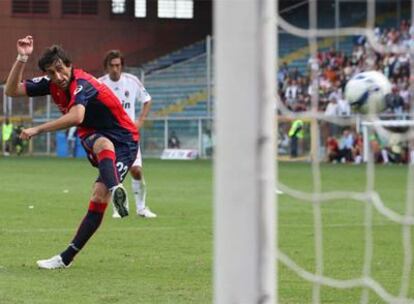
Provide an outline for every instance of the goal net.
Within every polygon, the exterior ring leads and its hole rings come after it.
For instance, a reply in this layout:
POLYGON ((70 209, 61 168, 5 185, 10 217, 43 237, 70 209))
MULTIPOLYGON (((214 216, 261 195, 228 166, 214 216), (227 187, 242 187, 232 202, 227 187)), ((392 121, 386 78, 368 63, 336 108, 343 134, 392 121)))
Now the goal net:
MULTIPOLYGON (((303 1, 308 9, 309 27, 305 28, 293 24, 282 13, 277 16, 278 30, 288 35, 305 39, 309 42, 304 52, 308 55, 310 100, 304 102, 302 97, 290 98, 298 87, 296 80, 289 84, 279 83, 278 109, 279 115, 279 130, 284 127, 286 134, 294 121, 301 120, 308 135, 308 153, 304 158, 310 162, 310 174, 309 185, 298 187, 301 176, 296 176, 297 184, 279 173, 277 190, 285 192, 279 203, 279 240, 277 258, 282 266, 278 278, 280 303, 295 301, 284 289, 290 287, 303 296, 304 302, 321 303, 325 301, 329 303, 414 303, 413 241, 414 213, 413 127, 411 99, 414 91, 413 77, 408 73, 414 71, 413 40, 412 13, 409 21, 402 21, 397 29, 388 26, 387 33, 376 23, 390 17, 390 12, 380 12, 376 6, 380 1, 353 1, 355 11, 363 5, 366 13, 365 21, 344 26, 338 11, 342 2, 348 3, 352 1, 330 1, 330 5, 335 6, 335 25, 321 28, 320 12, 323 1, 303 1), (334 82, 338 80, 343 82, 357 72, 374 69, 382 71, 392 79, 396 88, 408 95, 397 94, 404 99, 401 108, 391 104, 390 112, 382 117, 366 116, 358 117, 348 112, 343 115, 335 106, 336 112, 330 112, 321 104, 337 103, 342 97, 336 95, 334 82), (361 140, 359 147, 350 147, 348 152, 325 160, 347 164, 325 164, 324 159, 332 147, 326 144, 329 138, 344 136, 343 130, 348 130, 361 140), (346 44, 347 39, 353 39, 349 65, 336 62, 344 60, 336 47, 346 44), (299 278, 310 283, 311 296, 285 282, 299 278), (295 208, 298 215, 295 222, 283 223, 283 210, 295 208), (397 174, 403 174, 401 192, 392 186, 397 174), (360 173, 362 186, 357 188, 353 180, 360 173), (394 79, 398 73, 402 74, 402 82, 407 81, 406 87, 394 79), (398 167, 381 165, 393 162, 405 165, 398 167), (288 238, 301 242, 299 246, 288 238), (400 37, 406 33, 410 36, 400 37)), ((395 4, 394 18, 400 17, 408 8, 398 6, 398 2, 388 1, 395 4)), ((298 158, 297 151, 285 149, 286 154, 298 158)), ((285 67, 280 62, 278 75, 282 78, 285 67)))

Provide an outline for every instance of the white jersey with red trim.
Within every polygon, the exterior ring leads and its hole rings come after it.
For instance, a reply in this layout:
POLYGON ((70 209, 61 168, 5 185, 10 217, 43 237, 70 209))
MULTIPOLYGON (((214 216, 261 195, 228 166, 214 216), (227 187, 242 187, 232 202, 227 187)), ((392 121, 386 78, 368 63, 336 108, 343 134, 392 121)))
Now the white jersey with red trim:
POLYGON ((136 102, 140 102, 143 104, 151 100, 151 97, 137 77, 131 74, 127 73, 121 73, 120 79, 117 81, 112 81, 108 74, 107 74, 98 79, 108 86, 118 98, 121 102, 125 110, 133 121, 135 121, 135 106, 136 102))

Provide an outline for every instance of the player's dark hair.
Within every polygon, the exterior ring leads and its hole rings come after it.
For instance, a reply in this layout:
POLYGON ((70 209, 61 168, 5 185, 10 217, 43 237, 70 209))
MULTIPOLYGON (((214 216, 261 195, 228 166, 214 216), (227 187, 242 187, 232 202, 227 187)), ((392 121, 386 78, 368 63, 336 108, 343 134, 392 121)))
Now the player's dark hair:
POLYGON ((38 65, 41 70, 45 72, 47 67, 51 65, 60 59, 67 66, 71 66, 72 62, 69 56, 61 46, 57 45, 52 45, 52 46, 46 49, 40 58, 38 62, 38 65))
POLYGON ((120 50, 111 50, 107 52, 103 62, 104 69, 106 69, 108 65, 113 59, 120 58, 121 62, 121 65, 124 66, 124 57, 120 50))

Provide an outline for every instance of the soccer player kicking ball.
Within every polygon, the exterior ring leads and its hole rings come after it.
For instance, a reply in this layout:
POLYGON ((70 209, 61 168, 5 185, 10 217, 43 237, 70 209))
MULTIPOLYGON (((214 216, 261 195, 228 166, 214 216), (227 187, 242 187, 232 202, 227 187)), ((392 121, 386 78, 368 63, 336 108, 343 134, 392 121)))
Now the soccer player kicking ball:
POLYGON ((49 259, 36 261, 39 268, 50 269, 66 268, 70 266, 74 258, 84 246, 101 224, 107 205, 110 199, 121 217, 128 216, 127 201, 127 194, 121 183, 135 159, 138 145, 139 135, 134 124, 129 118, 117 98, 108 87, 100 82, 91 75, 79 69, 73 67, 70 59, 61 47, 54 45, 45 50, 38 62, 39 68, 47 75, 22 82, 22 75, 27 61, 33 50, 33 39, 30 35, 17 41, 17 59, 13 65, 8 77, 5 90, 8 96, 42 96, 50 94, 63 115, 59 118, 31 128, 23 129, 21 135, 21 139, 28 139, 39 134, 77 126, 79 135, 92 165, 98 167, 99 175, 94 184, 88 210, 69 246, 61 253, 49 259))
MULTIPOLYGON (((107 73, 99 79, 110 88, 117 97, 130 117, 135 123, 138 130, 142 127, 150 109, 151 103, 151 97, 137 77, 131 74, 122 72, 124 65, 124 58, 119 50, 111 50, 106 55, 104 61, 104 67, 107 73), (141 113, 136 121, 135 117, 135 107, 136 101, 142 103, 141 113)), ((155 218, 157 215, 150 210, 146 205, 146 186, 142 172, 142 159, 140 147, 139 146, 135 161, 130 169, 130 173, 132 178, 132 188, 135 198, 137 215, 146 218, 155 218)), ((119 215, 114 208, 113 218, 119 218, 119 215)))

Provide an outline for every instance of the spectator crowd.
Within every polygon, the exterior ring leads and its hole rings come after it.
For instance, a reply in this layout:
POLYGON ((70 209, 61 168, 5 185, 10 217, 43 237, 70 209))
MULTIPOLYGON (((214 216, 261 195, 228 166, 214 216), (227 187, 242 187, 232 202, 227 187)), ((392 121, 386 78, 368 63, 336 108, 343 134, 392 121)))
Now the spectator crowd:
MULTIPOLYGON (((377 42, 386 47, 388 51, 384 53, 378 53, 369 45, 364 37, 355 37, 352 52, 348 54, 333 47, 326 51, 318 52, 316 58, 309 58, 308 71, 312 65, 318 65, 319 101, 319 111, 327 111, 327 115, 339 115, 346 116, 352 114, 349 104, 344 98, 343 93, 346 83, 353 75, 366 70, 377 70, 382 72, 389 78, 392 85, 394 96, 387 104, 386 112, 395 113, 407 112, 410 108, 410 96, 409 87, 410 65, 409 52, 398 52, 396 51, 414 47, 414 26, 410 25, 408 21, 402 20, 399 28, 381 29, 377 26, 374 31, 377 42), (329 106, 330 102, 335 106, 329 106)), ((280 99, 290 111, 298 111, 309 110, 312 91, 309 73, 303 75, 297 67, 291 69, 285 61, 278 70, 278 86, 280 99)))
MULTIPOLYGON (((318 110, 331 118, 338 117, 346 117, 352 115, 352 110, 350 105, 343 95, 346 82, 356 74, 368 70, 376 70, 382 72, 390 80, 393 92, 386 97, 386 108, 382 114, 389 119, 399 119, 407 116, 410 111, 411 95, 409 88, 410 68, 410 56, 408 50, 414 48, 414 26, 406 20, 401 20, 399 27, 382 29, 377 26, 374 31, 376 43, 380 44, 387 51, 380 53, 375 51, 363 36, 354 37, 352 50, 350 54, 332 47, 326 51, 319 51, 315 58, 309 58, 307 75, 303 75, 298 68, 292 68, 284 61, 280 67, 277 76, 279 97, 282 102, 290 111, 297 112, 310 110, 311 106, 312 87, 310 73, 316 67, 316 75, 318 83, 318 110)), ((322 127, 322 135, 326 148, 328 161, 360 162, 362 153, 362 136, 349 128, 345 128, 326 123, 322 127)), ((385 156, 385 149, 392 154, 399 154, 395 160, 404 161, 404 148, 394 146, 393 150, 401 153, 392 153, 391 148, 384 145, 384 140, 377 138, 372 138, 369 143, 377 154, 377 160, 385 163, 392 160, 385 156)))

